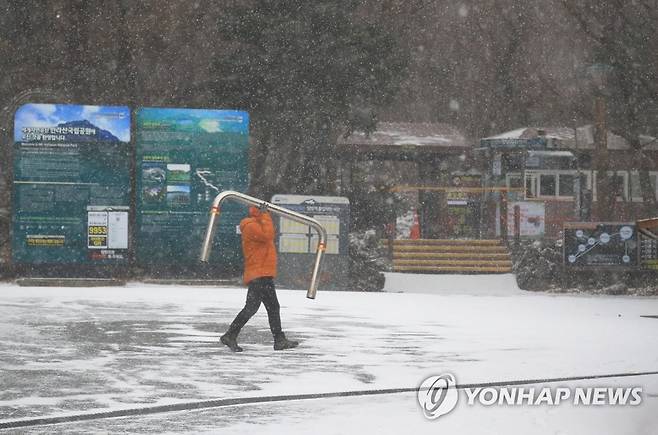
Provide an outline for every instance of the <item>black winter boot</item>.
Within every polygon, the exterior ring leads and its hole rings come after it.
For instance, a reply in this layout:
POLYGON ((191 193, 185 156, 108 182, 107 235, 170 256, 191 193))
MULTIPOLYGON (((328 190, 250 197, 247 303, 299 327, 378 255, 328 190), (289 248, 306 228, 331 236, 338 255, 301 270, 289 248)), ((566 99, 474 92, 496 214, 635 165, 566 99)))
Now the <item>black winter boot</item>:
POLYGON ((288 340, 282 332, 281 334, 277 334, 274 338, 274 350, 282 350, 295 348, 299 345, 299 341, 288 340))
POLYGON ((229 332, 228 332, 223 335, 220 338, 221 343, 227 346, 234 352, 241 352, 244 350, 238 345, 237 341, 237 337, 229 332))

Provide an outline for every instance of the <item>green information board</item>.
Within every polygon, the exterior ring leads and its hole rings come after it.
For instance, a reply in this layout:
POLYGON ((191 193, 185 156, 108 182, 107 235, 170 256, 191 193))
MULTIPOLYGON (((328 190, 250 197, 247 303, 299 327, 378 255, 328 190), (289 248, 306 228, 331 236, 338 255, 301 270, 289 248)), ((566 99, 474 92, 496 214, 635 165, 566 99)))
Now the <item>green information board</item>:
MULTIPOLYGON (((198 264, 202 241, 208 222, 210 207, 218 191, 229 190, 246 191, 248 184, 248 136, 249 114, 241 111, 220 110, 143 108, 136 111, 137 181, 137 234, 136 247, 137 261, 141 264, 184 266, 198 264)), ((241 267, 240 235, 236 232, 239 222, 246 214, 246 208, 236 203, 228 203, 223 207, 216 233, 210 264, 232 270, 241 267)))
POLYGON ((128 215, 130 196, 130 111, 128 107, 89 106, 49 104, 27 104, 20 107, 15 114, 13 158, 14 167, 12 225, 12 253, 14 262, 29 264, 66 263, 108 264, 125 262, 128 257, 128 215))

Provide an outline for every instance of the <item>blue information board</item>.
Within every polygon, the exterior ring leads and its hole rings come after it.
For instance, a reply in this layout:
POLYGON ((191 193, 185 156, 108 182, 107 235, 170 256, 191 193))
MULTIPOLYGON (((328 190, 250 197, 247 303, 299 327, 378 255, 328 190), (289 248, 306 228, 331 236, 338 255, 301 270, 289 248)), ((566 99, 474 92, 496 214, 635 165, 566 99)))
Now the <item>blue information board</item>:
POLYGON ((128 107, 49 104, 27 104, 20 107, 15 114, 13 160, 12 256, 15 262, 28 264, 51 263, 71 263, 102 264, 124 262, 128 259, 131 149, 130 140, 130 111, 128 107))

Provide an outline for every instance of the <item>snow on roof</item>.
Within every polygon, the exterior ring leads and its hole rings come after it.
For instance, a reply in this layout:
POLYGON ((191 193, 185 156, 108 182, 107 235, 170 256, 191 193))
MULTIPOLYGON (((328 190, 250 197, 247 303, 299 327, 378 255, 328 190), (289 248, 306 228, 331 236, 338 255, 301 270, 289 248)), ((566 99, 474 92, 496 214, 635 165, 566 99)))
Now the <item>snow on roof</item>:
MULTIPOLYGON (((482 139, 482 141, 496 141, 532 139, 544 138, 550 140, 560 148, 571 149, 594 149, 594 125, 585 125, 576 128, 566 127, 526 127, 513 130, 493 136, 482 139)), ((628 143, 623 137, 608 131, 607 136, 608 149, 615 150, 625 150, 630 148, 628 143)), ((658 139, 649 136, 641 135, 640 140, 645 150, 658 150, 658 139)))
POLYGON ((543 137, 560 140, 573 140, 574 132, 572 128, 564 127, 525 127, 513 130, 498 135, 485 138, 482 140, 501 139, 530 139, 538 137, 543 137))
POLYGON ((529 150, 528 153, 529 156, 546 157, 555 157, 574 158, 574 154, 570 151, 566 150, 529 150))
POLYGON ((470 145, 465 136, 457 129, 449 124, 437 123, 413 123, 391 122, 379 122, 376 130, 367 136, 365 133, 356 131, 350 134, 347 138, 341 137, 338 142, 345 145, 362 145, 366 146, 370 145, 389 146, 422 146, 445 147, 469 147, 470 145))
POLYGON ((518 139, 522 138, 523 134, 527 129, 528 128, 522 128, 510 131, 498 135, 485 138, 484 137, 485 140, 494 139, 518 139))

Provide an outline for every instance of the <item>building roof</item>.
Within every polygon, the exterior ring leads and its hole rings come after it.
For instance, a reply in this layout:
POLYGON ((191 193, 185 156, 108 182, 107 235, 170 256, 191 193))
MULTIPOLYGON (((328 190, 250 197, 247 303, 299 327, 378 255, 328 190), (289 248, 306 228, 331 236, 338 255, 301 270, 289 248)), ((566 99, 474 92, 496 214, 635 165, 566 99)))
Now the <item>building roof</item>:
POLYGON ((465 135, 452 125, 440 123, 414 123, 392 122, 378 122, 376 130, 368 135, 362 132, 353 132, 346 137, 340 136, 337 146, 359 152, 379 152, 416 151, 437 153, 455 151, 463 151, 471 146, 465 135))
POLYGON ((574 131, 572 128, 560 127, 525 127, 510 131, 494 136, 484 138, 484 140, 497 139, 532 139, 540 136, 560 140, 573 140, 574 135, 574 131))
MULTIPOLYGON (((481 139, 481 146, 489 146, 501 148, 538 148, 579 149, 594 149, 594 125, 585 125, 576 128, 562 127, 526 127, 510 131, 493 136, 481 139)), ((608 149, 615 150, 626 150, 630 148, 626 140, 620 136, 608 131, 607 136, 608 149)), ((641 135, 640 140, 646 150, 658 150, 658 139, 649 136, 641 135)))

